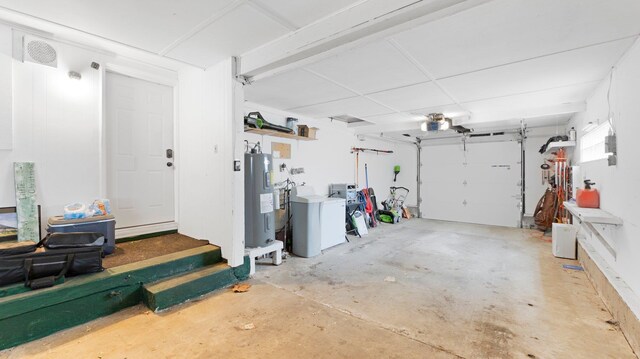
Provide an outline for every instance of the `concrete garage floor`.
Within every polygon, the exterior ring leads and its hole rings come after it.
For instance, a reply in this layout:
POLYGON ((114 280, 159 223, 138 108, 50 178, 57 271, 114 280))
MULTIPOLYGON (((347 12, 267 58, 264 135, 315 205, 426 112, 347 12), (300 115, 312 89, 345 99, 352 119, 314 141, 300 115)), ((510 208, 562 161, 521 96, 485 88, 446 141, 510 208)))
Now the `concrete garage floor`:
POLYGON ((107 358, 206 358, 215 357, 238 358, 256 357, 293 358, 362 358, 366 357, 399 358, 636 358, 617 327, 605 322, 611 318, 583 272, 562 269, 562 264, 577 262, 552 258, 549 243, 536 231, 412 219, 399 225, 384 225, 368 236, 331 249, 314 259, 290 258, 280 267, 260 266, 248 293, 238 293, 222 290, 156 315, 139 306, 1 353, 1 358, 50 357, 107 358))

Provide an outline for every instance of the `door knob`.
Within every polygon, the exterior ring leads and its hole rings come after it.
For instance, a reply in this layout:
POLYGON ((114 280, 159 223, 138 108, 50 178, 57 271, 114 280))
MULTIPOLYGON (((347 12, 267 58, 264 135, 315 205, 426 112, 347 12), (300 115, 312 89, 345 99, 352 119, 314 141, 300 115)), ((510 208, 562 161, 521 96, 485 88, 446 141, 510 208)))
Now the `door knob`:
POLYGON ((167 167, 172 167, 173 165, 173 163, 172 162, 168 162, 166 163, 167 167))

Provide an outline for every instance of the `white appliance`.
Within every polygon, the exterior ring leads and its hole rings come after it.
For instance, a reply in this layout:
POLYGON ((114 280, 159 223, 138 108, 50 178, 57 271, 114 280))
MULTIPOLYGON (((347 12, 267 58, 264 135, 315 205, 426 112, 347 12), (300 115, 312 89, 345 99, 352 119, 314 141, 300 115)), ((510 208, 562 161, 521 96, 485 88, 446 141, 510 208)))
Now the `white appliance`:
POLYGON ((293 188, 291 193, 293 233, 292 244, 294 254, 304 257, 312 257, 320 254, 321 250, 337 245, 345 241, 345 200, 338 198, 329 198, 316 194, 312 186, 298 186, 293 188))
POLYGON ((339 198, 325 198, 321 203, 320 209, 321 225, 321 237, 320 241, 322 250, 326 249, 345 242, 345 231, 346 203, 345 199, 339 198))
POLYGON ((568 224, 552 223, 552 252, 555 257, 570 259, 576 259, 577 227, 573 225, 568 224))

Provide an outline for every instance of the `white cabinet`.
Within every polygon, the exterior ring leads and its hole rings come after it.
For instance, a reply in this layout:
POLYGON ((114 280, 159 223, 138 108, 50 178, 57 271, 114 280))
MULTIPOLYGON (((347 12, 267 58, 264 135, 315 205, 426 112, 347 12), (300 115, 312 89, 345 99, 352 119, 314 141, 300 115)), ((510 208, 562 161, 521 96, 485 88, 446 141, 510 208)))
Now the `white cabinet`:
POLYGON ((345 242, 345 230, 346 204, 344 199, 340 198, 327 198, 321 204, 321 237, 320 241, 322 250, 326 249, 345 242))

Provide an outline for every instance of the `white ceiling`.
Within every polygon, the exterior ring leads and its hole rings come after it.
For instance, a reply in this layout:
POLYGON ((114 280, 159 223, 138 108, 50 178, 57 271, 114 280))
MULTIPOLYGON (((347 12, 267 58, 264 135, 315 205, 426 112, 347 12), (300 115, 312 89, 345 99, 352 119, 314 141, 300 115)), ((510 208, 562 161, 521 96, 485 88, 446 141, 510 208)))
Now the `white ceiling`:
MULTIPOLYGON (((535 116, 540 122, 554 115, 569 117, 564 108, 577 108, 603 79, 640 34, 640 0, 605 0, 494 0, 487 3, 391 36, 373 41, 292 70, 261 79, 245 87, 245 98, 249 101, 312 117, 321 118, 344 114, 359 116, 375 124, 385 125, 420 121, 415 116, 440 110, 454 116, 470 113, 470 122, 503 120, 519 123, 518 114, 535 116)), ((370 132, 378 132, 381 127, 373 125, 370 132)))
POLYGON ((231 56, 238 56, 294 31, 353 4, 358 0, 309 0, 305 1, 283 0, 191 0, 187 1, 171 0, 113 0, 109 1, 99 0, 0 0, 0 8, 28 15, 156 54, 205 68, 231 56))
MULTIPOLYGON (((383 35, 351 39, 347 51, 330 49, 315 62, 303 61, 294 64, 285 72, 262 78, 245 88, 245 97, 248 101, 315 118, 346 114, 363 118, 374 124, 367 127, 372 132, 398 124, 415 123, 424 113, 443 112, 452 116, 467 115, 471 123, 502 120, 511 121, 518 117, 565 114, 578 108, 640 34, 640 0, 479 0, 465 10, 441 16, 425 15, 421 22, 409 22, 400 30, 386 29, 383 35)), ((328 34, 334 31, 348 37, 339 25, 345 25, 344 16, 361 15, 375 27, 375 19, 401 12, 388 10, 408 4, 407 0, 392 2, 381 0, 194 0, 187 1, 169 0, 104 1, 94 0, 0 0, 0 10, 20 13, 162 56, 205 68, 227 57, 248 55, 309 29, 328 34)), ((455 7, 457 0, 423 0, 424 8, 440 3, 455 7)), ((311 44, 296 43, 299 50, 311 44)))

